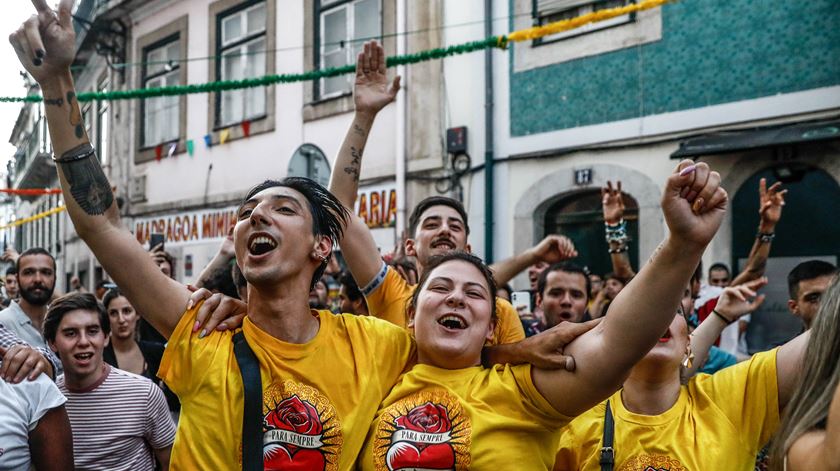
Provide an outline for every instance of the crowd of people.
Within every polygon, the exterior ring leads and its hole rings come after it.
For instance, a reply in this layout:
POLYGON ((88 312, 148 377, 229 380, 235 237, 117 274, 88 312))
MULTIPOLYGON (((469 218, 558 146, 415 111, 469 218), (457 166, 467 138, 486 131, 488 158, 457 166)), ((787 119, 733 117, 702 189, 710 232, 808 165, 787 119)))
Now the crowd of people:
POLYGON ((663 184, 661 211, 669 232, 644 265, 632 267, 621 182, 602 189, 602 206, 612 273, 591 273, 568 237, 552 234, 527 251, 490 266, 471 253, 469 215, 459 201, 439 195, 415 205, 395 252, 382 257, 366 224, 353 213, 365 144, 378 112, 395 99, 401 79, 387 80, 383 47, 370 41, 358 55, 354 90, 355 116, 336 160, 328 189, 302 177, 260 182, 243 197, 235 226, 193 287, 173 279, 175 260, 158 246, 145 250, 122 224, 114 196, 81 123, 70 67, 75 47, 70 0, 62 0, 55 12, 42 0, 33 0, 37 13, 9 38, 24 66, 41 87, 64 201, 76 230, 111 277, 89 294, 77 282, 67 294, 57 296, 55 256, 40 247, 3 255, 15 265, 5 273, 5 307, 0 316, 0 469, 278 469, 427 469, 686 470, 770 468, 840 470, 840 282, 833 264, 804 261, 783 281, 763 277, 776 226, 781 219, 785 193, 780 184, 759 184, 760 224, 746 267, 735 276, 725 264, 713 264, 704 282, 700 259, 721 225, 729 201, 718 174, 704 162, 681 161, 663 184), (788 283, 790 313, 802 319, 802 334, 773 349, 751 355, 741 345, 749 316, 765 301, 761 291, 768 283, 788 283), (523 303, 514 298, 509 281, 527 271, 531 289, 523 303))

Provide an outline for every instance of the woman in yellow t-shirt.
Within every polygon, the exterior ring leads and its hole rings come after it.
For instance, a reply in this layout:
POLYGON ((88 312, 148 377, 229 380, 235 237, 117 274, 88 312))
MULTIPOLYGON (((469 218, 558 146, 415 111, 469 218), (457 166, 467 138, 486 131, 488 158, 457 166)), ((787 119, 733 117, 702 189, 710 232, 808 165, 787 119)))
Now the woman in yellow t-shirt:
POLYGON ((840 276, 835 278, 822 297, 819 310, 811 329, 811 337, 805 353, 800 386, 792 397, 771 451, 773 469, 793 471, 810 470, 840 471, 840 402, 840 276))
POLYGON ((719 469, 746 471, 754 468, 756 454, 778 428, 780 411, 787 403, 795 387, 797 369, 802 359, 809 334, 803 334, 779 348, 754 355, 751 359, 711 375, 701 374, 690 378, 684 385, 681 381, 685 367, 690 368, 691 343, 705 351, 725 327, 756 307, 763 299, 749 300, 765 279, 726 289, 721 295, 714 313, 705 320, 690 339, 684 314, 690 306, 690 296, 678 311, 670 326, 653 349, 632 369, 622 388, 606 401, 577 417, 564 429, 554 470, 602 470, 601 459, 613 459, 615 471, 682 470, 701 471, 719 469))

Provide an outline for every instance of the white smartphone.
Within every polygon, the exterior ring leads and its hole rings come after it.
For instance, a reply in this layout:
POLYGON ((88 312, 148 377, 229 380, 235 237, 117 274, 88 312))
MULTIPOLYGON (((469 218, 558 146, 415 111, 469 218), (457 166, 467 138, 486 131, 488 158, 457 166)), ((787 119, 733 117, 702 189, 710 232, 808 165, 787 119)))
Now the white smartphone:
POLYGON ((511 295, 511 303, 516 310, 520 312, 520 307, 524 309, 524 312, 532 313, 531 300, 531 293, 528 291, 514 291, 511 295))

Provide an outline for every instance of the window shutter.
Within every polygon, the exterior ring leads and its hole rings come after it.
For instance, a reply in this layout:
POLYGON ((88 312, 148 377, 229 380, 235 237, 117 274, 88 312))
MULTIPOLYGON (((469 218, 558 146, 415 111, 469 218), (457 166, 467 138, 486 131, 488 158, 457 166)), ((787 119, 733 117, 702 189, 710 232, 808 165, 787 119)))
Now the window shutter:
POLYGON ((581 6, 582 5, 594 3, 594 0, 537 0, 537 11, 539 16, 562 11, 581 6))

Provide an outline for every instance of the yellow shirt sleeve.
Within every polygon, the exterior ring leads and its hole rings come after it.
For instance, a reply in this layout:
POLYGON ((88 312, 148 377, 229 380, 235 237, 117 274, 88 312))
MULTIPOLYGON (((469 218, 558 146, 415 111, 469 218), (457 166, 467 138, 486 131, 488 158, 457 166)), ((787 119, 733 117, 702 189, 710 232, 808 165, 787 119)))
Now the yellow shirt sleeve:
POLYGON ((202 303, 185 312, 168 341, 158 371, 158 375, 182 401, 189 396, 201 382, 206 372, 210 370, 210 365, 220 362, 226 362, 231 356, 233 331, 215 331, 210 333, 202 339, 192 332, 198 310, 202 303))
POLYGON ((756 354, 749 360, 730 367, 711 375, 699 375, 689 385, 709 397, 739 431, 741 440, 750 440, 744 444, 753 449, 757 449, 766 444, 780 424, 776 360, 777 349, 756 354))
MULTIPOLYGON (((558 412, 538 390, 533 382, 532 375, 532 364, 523 364, 514 366, 506 365, 503 368, 509 368, 514 378, 519 389, 523 405, 527 409, 527 414, 535 419, 541 425, 549 429, 565 426, 572 418, 558 412)), ((503 367, 499 364, 496 368, 503 367)))
POLYGON ((511 304, 507 301, 497 297, 496 302, 497 319, 493 341, 487 343, 490 345, 498 345, 515 343, 525 339, 525 332, 518 314, 511 304))
POLYGON ((389 266, 385 277, 379 286, 375 287, 366 297, 370 314, 376 317, 387 321, 398 326, 405 328, 407 324, 406 311, 406 307, 409 299, 413 293, 414 287, 408 284, 394 269, 389 266))

